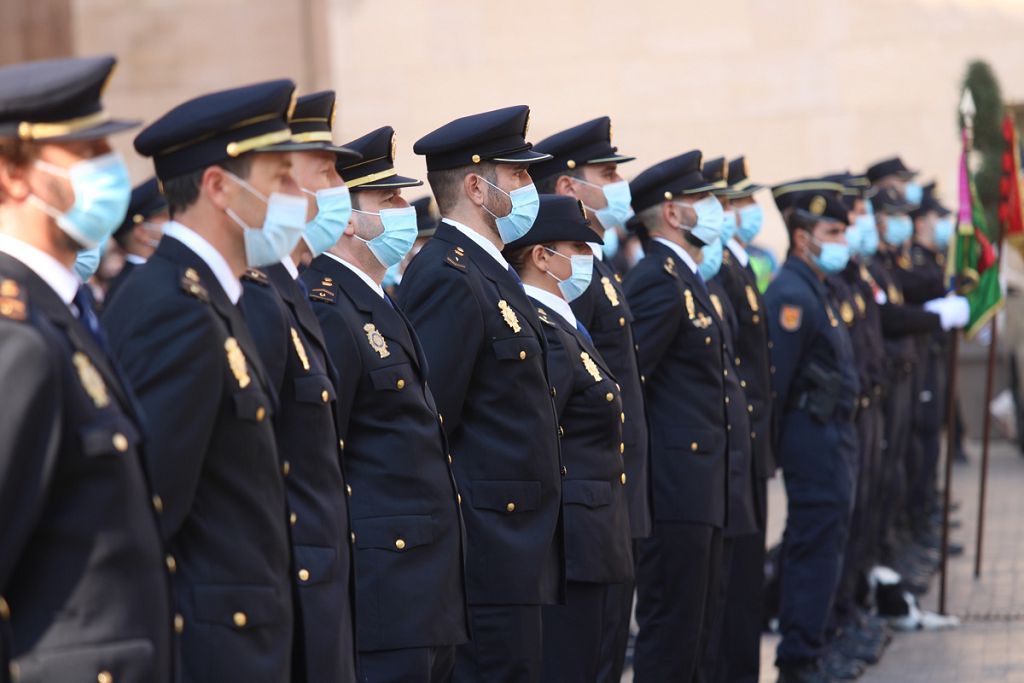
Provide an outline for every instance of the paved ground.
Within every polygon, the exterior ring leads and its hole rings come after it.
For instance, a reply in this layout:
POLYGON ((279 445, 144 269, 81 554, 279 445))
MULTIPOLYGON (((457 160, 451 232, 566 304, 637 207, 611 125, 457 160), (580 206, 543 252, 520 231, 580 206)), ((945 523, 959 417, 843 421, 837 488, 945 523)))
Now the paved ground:
MULTIPOLYGON (((961 527, 953 532, 953 539, 965 546, 964 556, 951 559, 948 592, 948 611, 961 617, 963 624, 958 630, 929 633, 899 633, 880 664, 869 669, 861 681, 865 683, 989 683, 1024 683, 1024 460, 1013 445, 996 441, 991 452, 984 559, 980 581, 973 578, 974 552, 980 461, 980 445, 968 444, 973 457, 970 464, 954 467, 953 497, 962 503, 954 518, 961 520, 961 527)), ((784 493, 781 483, 777 478, 771 485, 769 537, 778 540, 785 518, 784 493)), ((761 683, 774 683, 777 674, 772 664, 777 638, 765 637, 762 648, 763 670, 761 683)), ((937 611, 938 579, 936 575, 932 590, 920 600, 924 608, 937 611)), ((623 677, 623 683, 633 681, 629 673, 623 677)))

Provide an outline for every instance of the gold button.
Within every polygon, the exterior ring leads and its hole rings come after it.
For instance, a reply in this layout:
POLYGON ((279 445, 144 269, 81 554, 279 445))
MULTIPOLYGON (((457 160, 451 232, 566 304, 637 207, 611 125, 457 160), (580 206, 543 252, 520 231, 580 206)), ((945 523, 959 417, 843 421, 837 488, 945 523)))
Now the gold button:
POLYGON ((345 443, 343 439, 340 439, 339 442, 339 448, 343 451, 345 447, 345 443))
POLYGON ((752 431, 751 434, 751 438, 752 440, 756 439, 757 434, 755 433, 757 432, 752 431))
POLYGON ((173 575, 176 571, 176 560, 172 555, 168 554, 165 558, 166 565, 169 572, 173 575))
POLYGON ((439 413, 438 416, 440 424, 444 425, 443 424, 443 415, 439 413))
POLYGON ((620 317, 619 320, 620 327, 624 327, 626 322, 624 318, 625 317, 620 317))
POLYGON ((614 395, 610 392, 606 394, 606 401, 611 402, 614 400, 614 395))
POLYGON ((262 422, 266 415, 266 411, 264 407, 260 405, 256 412, 256 420, 262 422))
POLYGON ((550 394, 552 397, 556 397, 557 391, 556 393, 556 388, 552 386, 550 389, 550 394))
POLYGON ((737 357, 736 356, 735 363, 737 366, 741 365, 741 358, 737 357))
POLYGON ((460 506, 462 503, 462 499, 461 494, 457 494, 457 502, 460 506))
POLYGON ((620 442, 620 448, 619 446, 620 454, 621 454, 625 453, 624 452, 625 447, 623 442, 620 442))
POLYGON ((620 481, 622 485, 625 485, 627 481, 627 475, 623 472, 620 476, 620 481))
POLYGON ((712 342, 712 338, 709 336, 705 338, 705 343, 706 345, 710 345, 712 342))
POLYGON ((401 538, 397 538, 399 539, 396 539, 395 544, 396 549, 400 550, 404 550, 406 546, 406 542, 401 538))
POLYGON ((723 372, 723 376, 727 377, 729 373, 728 369, 724 369, 723 372))
POLYGON ((753 412, 753 408, 752 405, 748 405, 747 408, 748 413, 752 413, 753 412))
POLYGON ((474 164, 478 163, 482 160, 481 159, 480 155, 476 154, 472 155, 471 159, 474 164))
POLYGON ((401 378, 397 380, 396 385, 397 389, 402 390, 400 389, 404 389, 405 385, 405 380, 401 378))
POLYGON ((645 383, 645 376, 643 375, 642 374, 640 378, 642 383, 645 383))
POLYGON ((560 424, 559 429, 559 438, 563 438, 565 433, 564 426, 563 428, 560 424))
POLYGON ((113 683, 114 679, 111 673, 107 671, 101 671, 97 676, 97 683, 113 683))
POLYGON ((449 465, 450 465, 453 463, 453 459, 451 454, 449 453, 447 457, 449 465))
POLYGON ((620 422, 624 424, 625 420, 625 416, 624 412, 621 412, 620 415, 620 422))
POLYGON ((347 496, 351 497, 352 495, 352 489, 351 485, 347 484, 346 485, 346 492, 347 496))
POLYGON ((239 611, 234 613, 232 618, 233 622, 236 627, 240 628, 244 627, 247 623, 247 615, 243 612, 239 611))
POLYGON ((306 582, 310 579, 310 574, 308 570, 303 568, 298 571, 298 577, 301 582, 306 582))
POLYGON ((728 396, 726 396, 724 401, 727 406, 730 402, 730 397, 728 396))
POLYGON ((163 503, 162 498, 158 495, 152 495, 152 505, 154 509, 157 513, 162 513, 163 509, 163 503))
POLYGON ((113 435, 112 440, 113 447, 119 452, 126 452, 128 448, 128 440, 124 434, 118 432, 113 435))
POLYGON ((560 470, 560 473, 563 478, 567 476, 567 468, 563 465, 560 470))
POLYGON ((759 315, 755 314, 752 317, 752 321, 755 325, 759 323, 760 319, 759 315))
POLYGON ((321 394, 321 396, 322 402, 327 403, 329 400, 329 394, 327 390, 323 390, 321 394))
POLYGON ((295 526, 297 522, 297 514, 294 512, 292 512, 289 517, 289 521, 291 525, 291 526, 295 526))
POLYGON ((696 452, 697 451, 699 446, 697 442, 692 442, 690 446, 692 452, 696 452))
POLYGON ((516 507, 516 506, 514 502, 511 502, 507 503, 506 508, 507 512, 511 513, 515 511, 516 507))
POLYGON ((354 532, 351 532, 350 535, 350 541, 353 545, 356 541, 356 536, 354 532))
POLYGON ((10 608, 8 602, 2 597, 0 597, 0 619, 6 621, 10 619, 10 608))
POLYGON ((747 385, 746 384, 745 380, 741 380, 740 383, 741 388, 746 388, 747 385))
POLYGON ((525 360, 527 356, 525 350, 521 350, 519 354, 519 358, 522 360, 525 360))
POLYGON ((180 614, 176 614, 173 621, 175 633, 180 634, 184 631, 184 617, 180 614))
POLYGON ((771 366, 770 368, 770 372, 771 374, 775 374, 776 370, 775 366, 771 366))
POLYGON ((285 460, 282 464, 282 472, 283 476, 287 477, 289 475, 291 467, 289 460, 285 460))

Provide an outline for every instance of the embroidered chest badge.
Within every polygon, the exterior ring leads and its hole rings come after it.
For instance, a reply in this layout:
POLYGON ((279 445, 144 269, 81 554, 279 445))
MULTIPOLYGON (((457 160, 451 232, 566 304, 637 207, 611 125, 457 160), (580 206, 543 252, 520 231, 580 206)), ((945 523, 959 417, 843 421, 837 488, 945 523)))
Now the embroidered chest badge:
POLYGON ((103 408, 109 405, 109 398, 104 381, 89 358, 83 352, 75 352, 72 358, 73 363, 78 373, 81 384, 97 408, 103 408))
POLYGON ((226 354, 230 369, 239 385, 243 390, 252 382, 247 370, 245 357, 237 341, 234 337, 228 337, 224 343, 226 354))
POLYGON ((599 368, 587 352, 581 352, 580 357, 586 371, 594 378, 595 382, 600 382, 602 379, 599 368))
POLYGON ((310 370, 310 366, 307 353, 301 340, 295 328, 291 326, 290 330, 292 342, 298 357, 302 365, 304 370, 308 372, 310 370))
POLYGON ((613 307, 618 307, 620 303, 617 291, 611 282, 610 278, 606 277, 602 277, 601 282, 606 296, 613 307))
POLYGON ((363 326, 363 329, 366 334, 368 342, 372 349, 378 354, 381 359, 391 356, 386 341, 373 323, 368 323, 363 326))
POLYGON ((498 301, 498 307, 505 322, 513 331, 513 332, 518 334, 522 329, 516 313, 504 299, 498 301))

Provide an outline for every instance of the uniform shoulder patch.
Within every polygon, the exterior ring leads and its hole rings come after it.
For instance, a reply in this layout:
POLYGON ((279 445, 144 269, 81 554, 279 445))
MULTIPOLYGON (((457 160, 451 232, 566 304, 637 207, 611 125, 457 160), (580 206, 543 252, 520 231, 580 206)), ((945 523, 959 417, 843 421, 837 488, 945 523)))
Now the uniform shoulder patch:
POLYGON ((463 248, 455 245, 446 255, 444 261, 446 264, 460 271, 464 272, 467 270, 467 266, 465 262, 465 253, 463 248))
POLYGON ((185 270, 180 281, 180 284, 183 291, 205 303, 209 303, 209 296, 208 292, 201 282, 197 271, 190 267, 185 270))
POLYGON ((545 309, 541 307, 537 307, 537 311, 538 317, 542 322, 550 326, 554 327, 555 323, 551 319, 548 313, 545 309))
POLYGON ((13 280, 0 278, 0 318, 21 321, 25 320, 27 316, 27 308, 26 297, 24 292, 17 282, 13 280))
POLYGON ((243 280, 255 283, 264 286, 269 286, 269 277, 261 270, 254 268, 248 268, 242 276, 243 280))
POLYGON ((800 329, 802 322, 802 307, 795 305, 783 305, 780 309, 779 323, 783 330, 790 332, 795 332, 800 329))
POLYGON ((336 302, 337 294, 337 286, 333 279, 325 275, 318 284, 309 288, 308 296, 311 301, 333 304, 336 302))
POLYGON ((905 253, 900 253, 896 260, 897 264, 901 269, 909 271, 912 267, 911 261, 905 253))

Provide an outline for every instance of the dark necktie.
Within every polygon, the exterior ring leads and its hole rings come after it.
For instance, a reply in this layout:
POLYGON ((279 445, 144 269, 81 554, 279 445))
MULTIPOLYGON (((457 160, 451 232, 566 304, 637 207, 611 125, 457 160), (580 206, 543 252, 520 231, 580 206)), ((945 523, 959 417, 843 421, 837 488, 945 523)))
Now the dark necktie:
POLYGON ((576 325, 578 330, 587 340, 591 344, 593 344, 593 340, 591 335, 581 321, 577 320, 576 325))
POLYGON ((302 292, 304 296, 308 296, 309 292, 309 289, 307 285, 304 280, 300 277, 295 280, 295 281, 302 292))
POLYGON ((709 296, 709 293, 706 282, 698 269, 695 273, 695 277, 699 284, 701 289, 705 296, 709 296))
POLYGON ((508 271, 512 277, 519 286, 520 288, 525 290, 521 279, 518 274, 511 265, 508 267, 508 271))
POLYGON ((107 349, 105 337, 93 307, 93 300, 91 292, 89 292, 86 285, 82 285, 78 290, 73 301, 79 312, 79 319, 84 325, 101 349, 106 353, 107 349))

